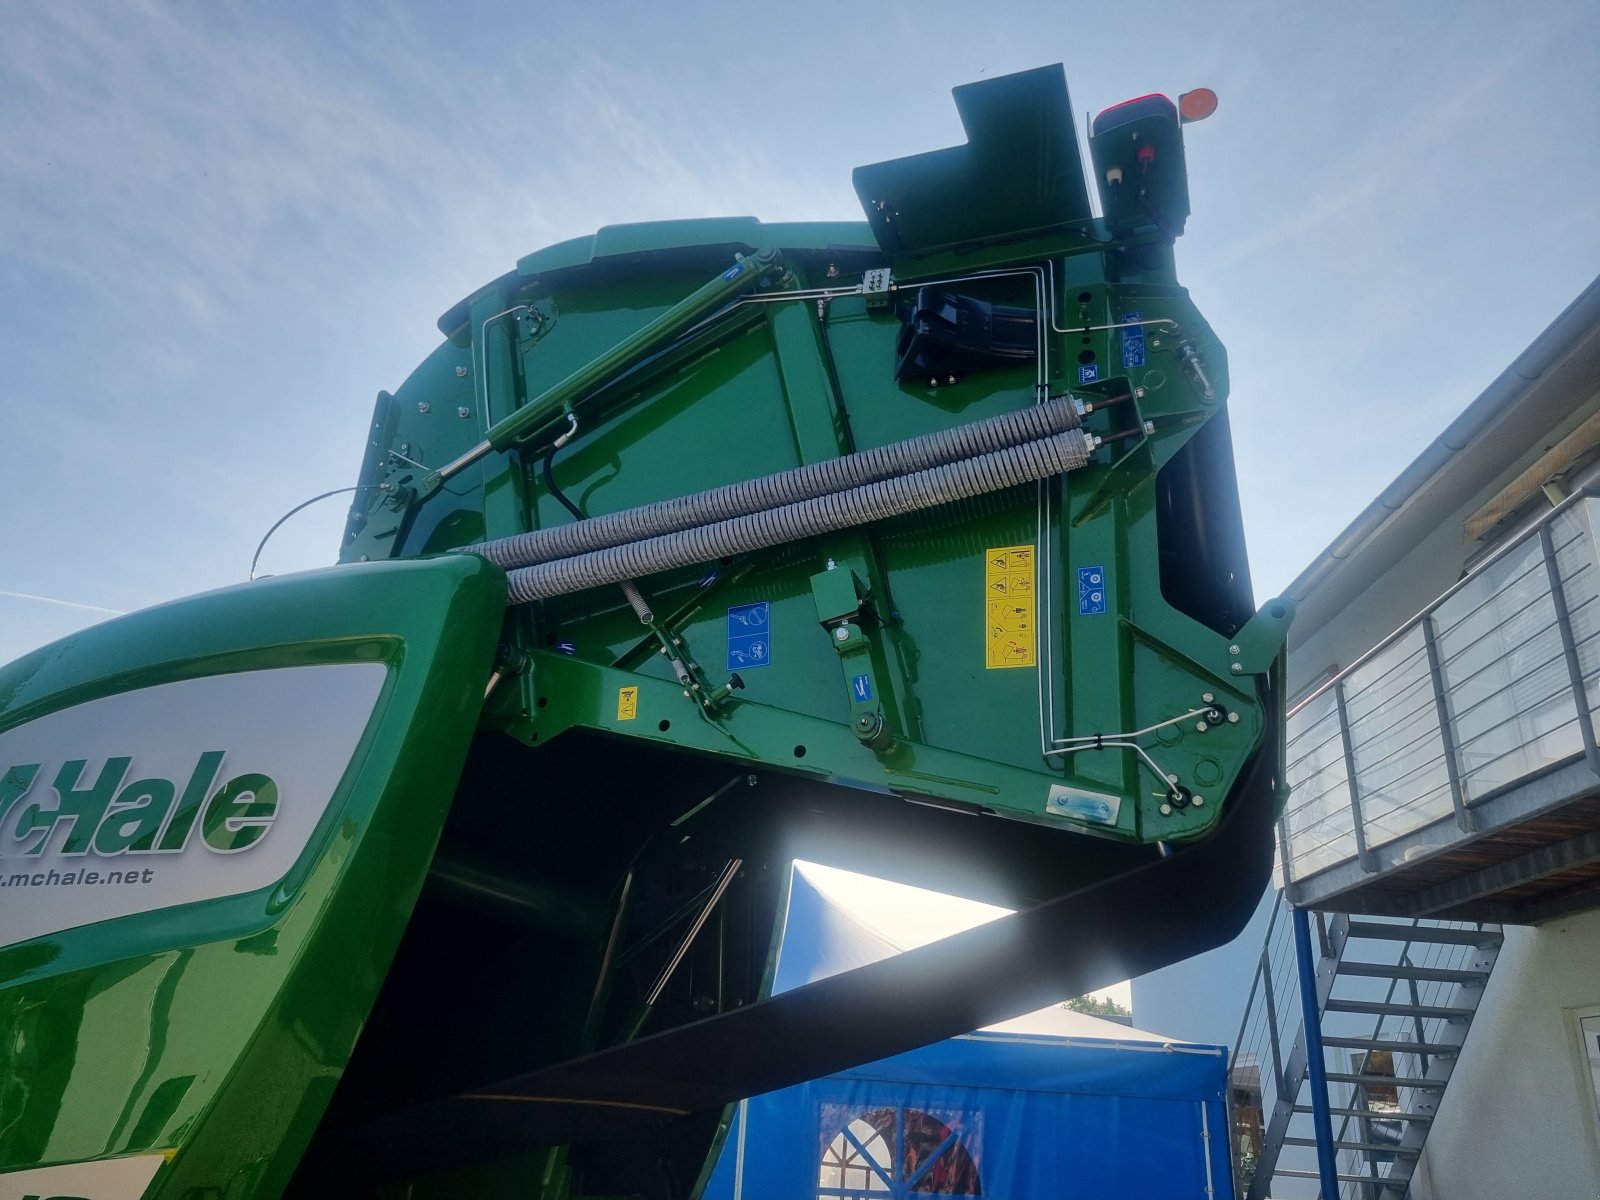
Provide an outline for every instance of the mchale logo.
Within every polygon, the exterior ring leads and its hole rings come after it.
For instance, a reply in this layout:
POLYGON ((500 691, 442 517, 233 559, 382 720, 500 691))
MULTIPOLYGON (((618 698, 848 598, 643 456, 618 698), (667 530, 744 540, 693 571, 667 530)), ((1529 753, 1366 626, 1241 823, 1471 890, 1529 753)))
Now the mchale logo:
POLYGON ((242 773, 212 791, 224 757, 224 751, 204 751, 182 789, 169 779, 151 778, 124 783, 132 758, 109 758, 92 783, 85 783, 86 758, 66 761, 55 771, 50 788, 34 786, 47 776, 39 763, 13 765, 0 779, 0 849, 8 842, 22 844, 12 855, 37 856, 45 852, 60 825, 68 830, 56 853, 65 856, 93 854, 100 857, 183 853, 198 827, 201 841, 213 853, 230 854, 249 849, 267 835, 279 811, 278 786, 263 773, 242 773), (35 791, 42 794, 24 803, 35 791))

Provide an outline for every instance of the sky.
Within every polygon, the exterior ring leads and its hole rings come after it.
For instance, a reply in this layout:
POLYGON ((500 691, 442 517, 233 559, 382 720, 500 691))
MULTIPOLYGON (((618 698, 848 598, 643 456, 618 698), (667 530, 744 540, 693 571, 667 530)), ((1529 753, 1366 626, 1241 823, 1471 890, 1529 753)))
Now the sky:
MULTIPOLYGON (((529 251, 608 223, 732 213, 772 220, 858 218, 851 167, 960 142, 951 86, 1056 61, 1065 62, 1076 109, 1095 110, 1147 91, 1213 87, 1221 107, 1187 134, 1194 214, 1178 247, 1180 274, 1230 351, 1240 484, 1258 597, 1280 591, 1600 270, 1599 5, 1580 0, 1524 6, 1463 0, 1328 5, 1127 3, 971 4, 586 4, 90 3, 5 0, 0 60, 0 426, 7 503, 0 513, 0 662, 107 615, 243 580, 260 535, 301 499, 354 482, 374 393, 396 387, 437 342, 436 316, 529 251)), ((276 574, 332 561, 346 503, 342 496, 295 516, 266 548, 261 569, 276 574)))

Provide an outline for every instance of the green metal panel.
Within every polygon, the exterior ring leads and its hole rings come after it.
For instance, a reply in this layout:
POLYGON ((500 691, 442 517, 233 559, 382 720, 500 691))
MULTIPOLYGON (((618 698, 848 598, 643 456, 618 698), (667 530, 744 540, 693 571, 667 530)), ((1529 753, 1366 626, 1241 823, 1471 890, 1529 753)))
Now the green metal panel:
MULTIPOLYGON (((320 819, 282 877, 252 891, 182 904, 185 888, 205 893, 206 883, 184 883, 156 909, 76 926, 0 948, 0 1170, 156 1153, 166 1159, 149 1196, 274 1195, 282 1190, 338 1079, 421 885, 472 729, 501 618, 503 577, 482 561, 452 558, 325 571, 253 583, 112 620, 0 670, 1 734, 13 753, 45 719, 69 721, 86 706, 123 697, 159 706, 187 687, 235 689, 209 695, 213 704, 236 704, 236 690, 268 692, 258 681, 310 671, 309 688, 288 688, 322 728, 354 726, 355 746, 320 746, 307 734, 289 751, 348 755, 320 819), (375 672, 368 712, 317 712, 328 669, 375 672)), ((138 739, 129 724, 89 724, 73 731, 90 766, 118 753, 132 759, 129 777, 165 754, 221 749, 224 773, 285 750, 264 733, 282 713, 241 710, 229 745, 193 744, 195 715, 179 704, 160 744, 138 739)), ((116 899, 111 873, 136 862, 148 889, 211 850, 193 836, 181 854, 85 854, 76 884, 38 879, 42 858, 7 850, 0 862, 0 900, 9 916, 89 890, 116 899)), ((271 828, 228 866, 267 850, 284 828, 271 828)), ((42 778, 16 805, 50 803, 42 778)), ((283 790, 282 810, 319 799, 283 790)))

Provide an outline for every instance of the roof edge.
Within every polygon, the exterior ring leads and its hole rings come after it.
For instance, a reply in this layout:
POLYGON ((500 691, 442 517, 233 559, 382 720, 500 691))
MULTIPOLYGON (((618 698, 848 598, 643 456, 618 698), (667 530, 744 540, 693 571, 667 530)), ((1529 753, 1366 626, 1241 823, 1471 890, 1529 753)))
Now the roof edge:
POLYGON ((1475 444, 1588 335, 1600 326, 1600 277, 1596 277, 1463 412, 1459 415, 1286 588, 1283 594, 1297 601, 1303 601, 1365 547, 1430 482, 1447 469, 1466 450, 1475 444))

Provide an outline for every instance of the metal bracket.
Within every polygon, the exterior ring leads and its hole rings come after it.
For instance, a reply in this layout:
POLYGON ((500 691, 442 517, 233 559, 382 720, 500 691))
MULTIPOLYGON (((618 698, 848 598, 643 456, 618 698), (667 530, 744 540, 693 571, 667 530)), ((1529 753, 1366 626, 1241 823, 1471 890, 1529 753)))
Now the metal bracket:
POLYGON ((1283 652, 1295 611, 1293 602, 1284 597, 1277 597, 1266 602, 1236 633, 1228 646, 1229 672, 1233 675, 1260 675, 1271 671, 1283 652))
POLYGON ((863 275, 862 290, 867 311, 879 311, 891 307, 894 282, 890 268, 880 268, 866 271, 863 275))
POLYGON ((884 712, 881 689, 874 666, 874 647, 863 626, 863 614, 871 615, 870 592, 852 570, 840 568, 830 559, 828 569, 810 578, 820 624, 830 633, 830 643, 840 659, 847 688, 852 731, 863 744, 878 753, 888 752, 895 745, 884 712))

